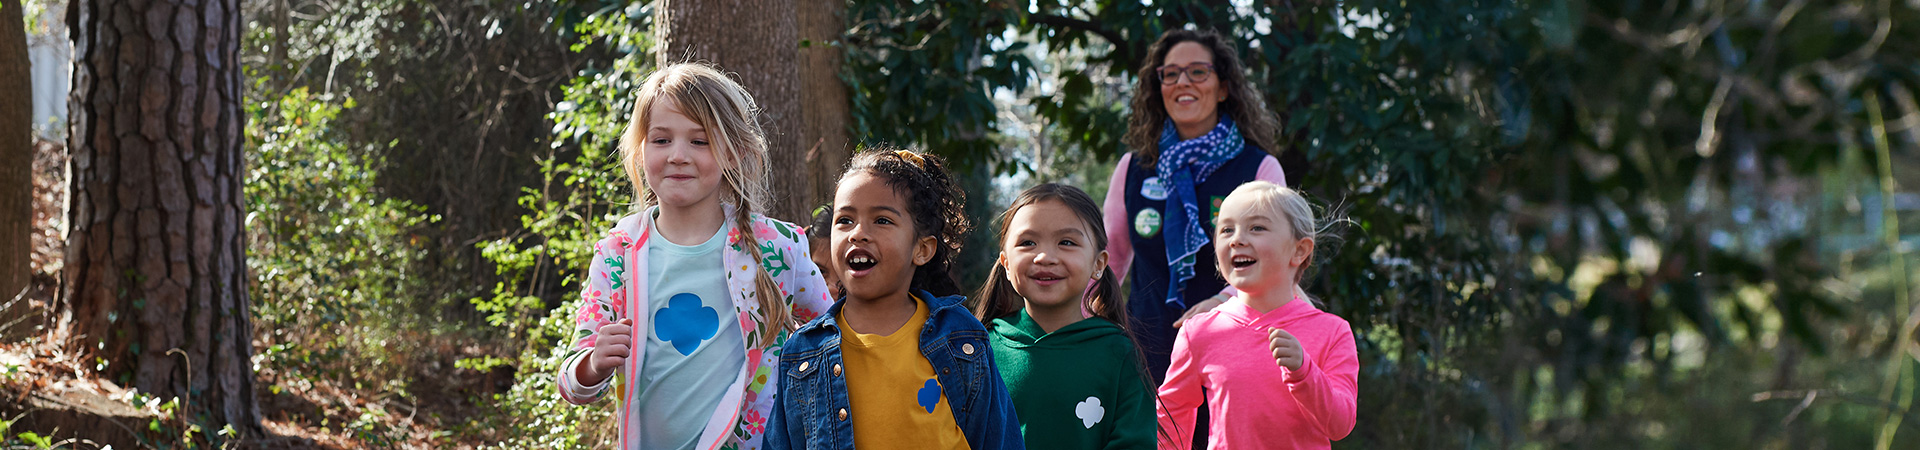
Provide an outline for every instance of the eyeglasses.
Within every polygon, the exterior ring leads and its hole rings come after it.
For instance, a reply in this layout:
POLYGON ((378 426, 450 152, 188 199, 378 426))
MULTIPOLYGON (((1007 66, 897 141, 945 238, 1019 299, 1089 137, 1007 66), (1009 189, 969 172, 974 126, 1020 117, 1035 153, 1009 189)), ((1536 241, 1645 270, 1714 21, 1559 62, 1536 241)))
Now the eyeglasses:
POLYGON ((1202 62, 1196 62, 1185 66, 1175 65, 1164 65, 1155 70, 1163 85, 1172 85, 1177 83, 1181 75, 1185 75, 1190 82, 1199 83, 1209 80, 1214 72, 1214 68, 1210 63, 1202 62))

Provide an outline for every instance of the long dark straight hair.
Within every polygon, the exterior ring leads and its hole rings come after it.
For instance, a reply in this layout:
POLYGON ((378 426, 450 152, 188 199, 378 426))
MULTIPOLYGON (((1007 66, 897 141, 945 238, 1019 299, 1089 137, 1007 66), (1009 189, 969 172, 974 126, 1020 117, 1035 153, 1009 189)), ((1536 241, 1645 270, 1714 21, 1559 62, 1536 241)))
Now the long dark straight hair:
MULTIPOLYGON (((1076 187, 1054 183, 1045 183, 1024 190, 998 218, 997 244, 1003 246, 1009 231, 1011 219, 1021 208, 1048 200, 1058 201, 1067 206, 1086 227, 1093 240, 1095 253, 1106 251, 1108 245, 1101 208, 1087 193, 1076 187)), ((1132 347, 1132 364, 1145 389, 1153 398, 1157 411, 1164 408, 1159 403, 1153 379, 1148 372, 1134 330, 1134 326, 1120 294, 1119 283, 1109 266, 1101 271, 1090 293, 1084 294, 1083 305, 1093 315, 1118 325, 1132 347)), ((1017 292, 1009 280, 1004 262, 996 262, 987 280, 975 295, 974 314, 988 327, 994 327, 993 319, 1016 315, 1024 306, 1024 297, 1017 292)), ((1171 437, 1165 430, 1156 430, 1158 434, 1171 437)))

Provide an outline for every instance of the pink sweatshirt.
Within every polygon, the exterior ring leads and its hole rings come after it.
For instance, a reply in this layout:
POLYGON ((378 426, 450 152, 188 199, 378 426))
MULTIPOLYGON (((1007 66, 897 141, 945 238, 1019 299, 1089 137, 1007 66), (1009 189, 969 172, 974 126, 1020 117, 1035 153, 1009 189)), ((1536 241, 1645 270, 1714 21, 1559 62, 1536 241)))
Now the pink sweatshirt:
POLYGON ((1171 355, 1171 365, 1159 393, 1163 406, 1159 411, 1160 449, 1189 449, 1196 413, 1204 386, 1211 416, 1209 449, 1329 449, 1332 441, 1346 437, 1355 427, 1358 361, 1351 328, 1345 320, 1319 310, 1304 300, 1291 301, 1263 315, 1236 298, 1209 312, 1197 315, 1179 330, 1171 355), (1300 371, 1290 371, 1275 363, 1268 340, 1269 329, 1284 329, 1300 340, 1307 357, 1300 371))

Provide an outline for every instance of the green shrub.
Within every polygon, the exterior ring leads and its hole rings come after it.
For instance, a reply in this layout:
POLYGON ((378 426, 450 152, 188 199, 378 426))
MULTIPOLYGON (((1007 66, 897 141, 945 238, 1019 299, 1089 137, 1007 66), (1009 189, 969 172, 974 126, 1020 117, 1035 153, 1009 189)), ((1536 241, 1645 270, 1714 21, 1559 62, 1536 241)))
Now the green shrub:
POLYGON ((247 205, 248 259, 259 335, 267 347, 256 356, 256 365, 287 377, 328 380, 402 393, 408 368, 437 322, 433 306, 447 302, 425 297, 421 277, 411 272, 425 254, 415 232, 439 219, 408 201, 388 198, 374 187, 384 148, 347 146, 331 123, 341 111, 355 107, 354 100, 311 94, 300 87, 279 98, 247 104, 249 148, 244 191, 247 205), (370 387, 360 380, 382 380, 370 387))
MULTIPOLYGON (((563 339, 571 329, 579 283, 589 264, 592 246, 619 217, 630 211, 634 197, 618 158, 617 141, 632 108, 632 94, 653 62, 645 50, 653 46, 646 27, 647 8, 637 5, 623 9, 608 8, 584 18, 574 29, 582 36, 574 51, 607 50, 618 56, 604 66, 589 66, 564 87, 564 99, 549 116, 554 125, 552 150, 536 161, 545 180, 538 186, 525 187, 519 202, 528 211, 517 234, 479 244, 484 256, 494 263, 502 281, 490 297, 473 299, 474 306, 486 314, 489 323, 504 330, 511 339, 522 345, 511 362, 519 375, 509 393, 496 395, 487 421, 502 435, 491 441, 503 448, 598 448, 610 446, 617 432, 608 400, 586 407, 567 404, 557 396, 555 376, 564 354, 563 339)), ((467 361, 468 366, 503 362, 467 361)))

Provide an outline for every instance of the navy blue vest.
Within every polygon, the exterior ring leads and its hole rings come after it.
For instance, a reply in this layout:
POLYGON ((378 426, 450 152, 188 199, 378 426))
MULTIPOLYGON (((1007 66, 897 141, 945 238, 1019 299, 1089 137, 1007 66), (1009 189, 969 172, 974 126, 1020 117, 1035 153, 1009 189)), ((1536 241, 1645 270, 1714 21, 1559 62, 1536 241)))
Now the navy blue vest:
MULTIPOLYGON (((1127 299, 1128 311, 1135 324, 1134 329, 1156 384, 1164 380, 1176 331, 1171 324, 1185 312, 1182 305, 1169 305, 1165 301, 1170 275, 1166 254, 1163 221, 1171 188, 1159 182, 1156 172, 1135 161, 1127 167, 1125 199, 1130 239, 1134 252, 1129 275, 1131 286, 1127 299)), ((1196 197, 1206 232, 1211 236, 1214 228, 1213 221, 1224 198, 1240 185, 1255 179, 1260 165, 1267 153, 1248 142, 1244 150, 1219 168, 1206 181, 1195 185, 1196 197)), ((1186 282, 1182 295, 1185 305, 1192 305, 1218 294, 1227 285, 1216 269, 1214 253, 1210 245, 1198 252, 1194 277, 1186 282)))

